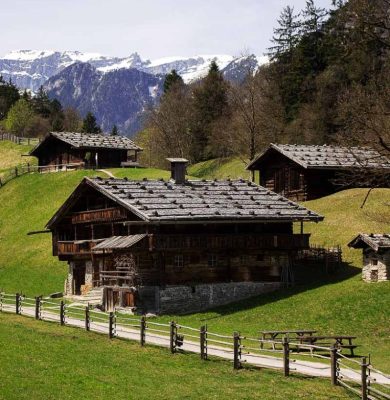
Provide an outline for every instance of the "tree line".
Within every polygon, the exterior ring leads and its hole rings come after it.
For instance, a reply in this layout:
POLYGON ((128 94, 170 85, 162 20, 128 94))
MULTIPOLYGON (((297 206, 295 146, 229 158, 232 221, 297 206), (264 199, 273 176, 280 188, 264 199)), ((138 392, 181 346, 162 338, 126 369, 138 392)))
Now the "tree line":
POLYGON ((316 5, 315 0, 308 0, 304 9, 297 12, 290 5, 283 9, 277 22, 272 39, 272 46, 268 49, 269 63, 257 69, 247 67, 244 79, 238 82, 226 81, 214 61, 210 66, 207 76, 199 82, 185 84, 180 76, 174 70, 166 77, 163 94, 159 105, 150 111, 145 129, 139 136, 138 140, 146 150, 144 156, 151 165, 160 166, 167 155, 185 157, 194 162, 220 157, 239 157, 246 162, 251 159, 271 142, 306 144, 370 145, 389 157, 390 139, 390 0, 334 0, 331 9, 327 10, 316 5))
MULTIPOLYGON (((19 90, 11 81, 7 82, 0 75, 0 127, 9 132, 21 137, 41 137, 52 131, 82 132, 87 133, 101 133, 102 131, 96 120, 96 118, 90 111, 86 114, 84 120, 76 109, 70 107, 64 108, 58 100, 49 98, 43 87, 40 87, 37 93, 33 95, 25 90, 22 94, 19 90)), ((119 135, 118 128, 114 125, 111 132, 112 135, 119 135)))

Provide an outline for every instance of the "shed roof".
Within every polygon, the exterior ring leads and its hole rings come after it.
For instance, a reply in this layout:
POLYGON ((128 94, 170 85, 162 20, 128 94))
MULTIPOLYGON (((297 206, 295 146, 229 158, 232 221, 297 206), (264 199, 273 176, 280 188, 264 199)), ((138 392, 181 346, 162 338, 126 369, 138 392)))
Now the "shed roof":
POLYGON ((76 132, 50 132, 41 142, 29 152, 32 156, 42 144, 51 137, 54 137, 76 148, 94 148, 107 149, 130 150, 142 150, 142 148, 138 146, 129 138, 122 136, 113 136, 101 134, 84 133, 76 132))
POLYGON ((271 143, 267 150, 258 156, 248 165, 247 170, 255 169, 257 164, 261 162, 271 151, 276 151, 298 164, 306 169, 322 169, 326 168, 330 169, 363 167, 376 168, 390 168, 390 160, 380 154, 374 149, 358 147, 345 147, 322 145, 291 145, 275 144, 271 143))
POLYGON ((390 249, 390 234, 368 234, 360 233, 357 237, 352 240, 348 245, 350 247, 357 248, 370 247, 377 252, 384 249, 390 249))
POLYGON ((324 218, 308 209, 260 186, 245 180, 201 180, 195 180, 187 181, 183 184, 178 184, 173 181, 155 180, 148 180, 138 181, 123 179, 84 178, 84 180, 61 208, 48 223, 48 227, 52 226, 59 218, 61 211, 67 209, 67 202, 74 199, 80 187, 86 184, 91 186, 109 198, 130 211, 144 221, 160 223, 169 223, 182 221, 199 223, 210 222, 265 222, 320 221, 324 218))
POLYGON ((121 249, 126 249, 131 247, 143 239, 148 235, 146 234, 136 234, 138 235, 118 236, 113 236, 104 240, 98 244, 93 248, 93 252, 104 250, 121 249))

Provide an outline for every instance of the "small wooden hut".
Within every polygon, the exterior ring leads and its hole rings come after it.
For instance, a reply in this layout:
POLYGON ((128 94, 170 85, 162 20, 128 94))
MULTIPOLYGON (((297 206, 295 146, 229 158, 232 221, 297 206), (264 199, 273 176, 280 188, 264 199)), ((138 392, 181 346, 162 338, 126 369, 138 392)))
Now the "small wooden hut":
POLYGON ((363 262, 362 277, 364 281, 371 282, 385 281, 390 280, 390 234, 365 234, 361 233, 349 243, 348 246, 357 249, 363 249, 363 262))
POLYGON ((127 137, 119 136, 110 136, 102 134, 96 134, 72 132, 51 132, 36 146, 30 151, 30 155, 38 158, 38 165, 42 167, 52 167, 58 169, 73 167, 92 168, 110 168, 125 166, 138 166, 138 153, 143 150, 127 137))
POLYGON ((314 145, 292 145, 272 144, 248 165, 247 169, 253 171, 259 171, 259 183, 263 186, 285 196, 293 201, 306 201, 326 196, 340 190, 342 186, 335 184, 343 174, 354 172, 360 173, 362 169, 373 169, 390 172, 390 161, 383 157, 375 150, 364 148, 350 148, 324 145, 320 146, 314 145))

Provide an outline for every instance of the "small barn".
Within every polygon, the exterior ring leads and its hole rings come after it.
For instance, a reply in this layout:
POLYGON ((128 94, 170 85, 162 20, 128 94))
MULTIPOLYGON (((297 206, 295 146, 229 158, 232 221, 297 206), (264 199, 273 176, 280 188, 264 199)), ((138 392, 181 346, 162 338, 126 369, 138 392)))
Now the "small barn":
POLYGON ((247 169, 253 171, 259 171, 259 184, 294 201, 305 201, 327 196, 344 187, 336 184, 337 180, 345 173, 358 172, 363 168, 378 169, 390 172, 390 162, 376 151, 371 149, 354 147, 350 148, 324 145, 320 146, 314 145, 293 145, 272 144, 248 165, 247 169))
POLYGON ((109 168, 125 166, 138 166, 138 153, 143 150, 127 137, 119 136, 110 136, 102 134, 83 133, 75 132, 51 132, 38 144, 30 151, 30 155, 38 158, 38 164, 44 170, 51 166, 56 169, 63 169, 72 167, 87 168, 109 168))
POLYGON ((48 223, 47 227, 52 233, 54 254, 70 265, 65 287, 66 295, 93 293, 101 297, 105 309, 122 306, 159 313, 183 313, 197 311, 239 300, 271 291, 291 282, 293 257, 299 250, 309 248, 309 234, 294 233, 293 223, 320 222, 324 217, 279 195, 246 180, 187 180, 185 176, 186 159, 171 159, 171 180, 144 180, 85 178, 48 223))
POLYGON ((363 249, 363 262, 362 277, 364 281, 371 282, 385 281, 390 280, 390 234, 367 234, 361 233, 349 243, 348 246, 357 249, 363 249))

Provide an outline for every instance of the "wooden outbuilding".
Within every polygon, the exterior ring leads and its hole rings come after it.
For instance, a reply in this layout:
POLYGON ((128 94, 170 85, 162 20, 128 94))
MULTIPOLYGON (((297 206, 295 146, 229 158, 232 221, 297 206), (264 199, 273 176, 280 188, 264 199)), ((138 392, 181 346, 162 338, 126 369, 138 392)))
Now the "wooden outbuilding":
POLYGON ((30 151, 30 155, 38 158, 38 165, 44 170, 51 166, 57 169, 63 169, 72 167, 91 168, 109 168, 125 166, 138 166, 138 153, 143 150, 127 137, 121 136, 111 136, 102 134, 98 134, 71 132, 51 132, 38 144, 30 151))
POLYGON ((285 196, 294 201, 306 201, 329 195, 344 187, 336 182, 345 174, 353 172, 360 173, 364 169, 378 170, 385 172, 390 176, 390 161, 373 149, 354 147, 350 148, 324 145, 293 145, 272 144, 248 165, 247 169, 253 171, 259 171, 259 183, 263 186, 285 196))
POLYGON ((361 233, 349 243, 348 246, 357 249, 363 249, 363 262, 362 277, 364 281, 371 282, 386 281, 390 280, 390 234, 367 234, 361 233))
POLYGON ((292 259, 297 250, 309 248, 309 234, 293 234, 293 222, 321 221, 323 217, 277 194, 246 180, 185 180, 185 159, 171 159, 172 175, 170 180, 142 180, 85 178, 47 224, 52 233, 54 255, 69 263, 69 272, 65 287, 66 295, 101 291, 105 310, 117 306, 131 306, 158 313, 182 313, 200 310, 268 292, 290 282, 292 278, 292 259))

